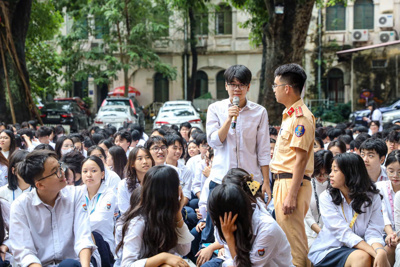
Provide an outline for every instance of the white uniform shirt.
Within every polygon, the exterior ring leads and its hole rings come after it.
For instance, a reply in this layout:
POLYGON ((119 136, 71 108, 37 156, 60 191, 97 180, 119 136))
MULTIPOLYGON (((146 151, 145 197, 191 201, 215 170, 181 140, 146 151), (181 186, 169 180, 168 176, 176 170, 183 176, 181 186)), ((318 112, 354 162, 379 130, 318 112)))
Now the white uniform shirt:
POLYGON ((113 232, 114 232, 114 212, 116 204, 116 197, 112 189, 108 188, 102 183, 97 193, 90 200, 89 198, 88 191, 86 185, 82 185, 85 196, 85 198, 82 202, 82 205, 86 204, 89 213, 90 219, 91 231, 94 231, 100 234, 109 245, 111 251, 114 255, 115 251, 115 244, 113 232))
POLYGON ((207 166, 205 160, 201 160, 196 166, 193 180, 192 185, 192 190, 193 194, 196 194, 202 190, 204 183, 207 178, 203 175, 203 171, 206 166, 207 166))
POLYGON ((381 171, 379 177, 378 176, 377 182, 384 181, 388 181, 389 179, 386 173, 386 167, 381 165, 381 171))
POLYGON ((8 184, 1 187, 0 188, 0 198, 2 198, 8 201, 10 204, 22 194, 25 193, 32 191, 32 187, 31 186, 24 190, 21 190, 18 186, 16 190, 12 190, 8 188, 8 184))
POLYGON ((323 183, 320 183, 317 179, 313 178, 312 179, 312 192, 310 204, 309 209, 306 215, 305 220, 305 228, 307 236, 308 237, 315 238, 318 234, 312 230, 311 227, 314 223, 317 223, 321 229, 323 226, 323 222, 321 218, 320 211, 318 211, 316 197, 318 198, 319 206, 321 205, 319 199, 320 196, 323 191, 325 191, 328 185, 328 180, 323 183), (315 182, 315 186, 316 192, 314 189, 313 183, 315 182))
POLYGON ((260 167, 268 165, 271 162, 270 149, 269 124, 267 111, 264 107, 248 100, 246 104, 240 111, 237 120, 236 129, 230 128, 225 141, 222 143, 219 138, 218 131, 228 118, 228 110, 231 105, 229 98, 212 104, 208 108, 206 130, 208 143, 214 150, 213 168, 211 170, 210 177, 216 184, 221 184, 223 178, 231 168, 243 168, 253 175, 255 180, 263 184, 263 178, 260 167))
POLYGON ((89 248, 93 252, 96 248, 92 240, 88 211, 81 205, 84 197, 81 187, 67 186, 60 191, 53 207, 43 203, 37 194, 36 189, 22 195, 14 201, 11 207, 10 232, 10 249, 14 256, 15 261, 22 267, 26 267, 33 263, 37 263, 43 266, 50 265, 55 261, 58 262, 68 258, 79 260, 78 255, 82 249, 89 248))
POLYGON ((382 211, 383 213, 384 225, 390 225, 392 228, 394 232, 395 230, 394 213, 394 207, 395 193, 393 190, 393 188, 390 180, 386 181, 382 181, 376 183, 377 190, 378 188, 383 198, 382 201, 382 211), (389 200, 391 196, 392 201, 389 200), (390 196, 389 198, 389 193, 390 191, 390 196))
POLYGON ((114 192, 116 195, 117 191, 118 185, 121 180, 121 179, 118 175, 118 174, 113 171, 106 168, 105 169, 105 179, 104 184, 108 187, 106 188, 111 188, 116 192, 114 192))
POLYGON ((8 236, 9 231, 10 215, 10 203, 7 201, 1 198, 0 197, 0 202, 2 215, 4 223, 5 237, 3 244, 7 246, 8 247, 10 247, 9 234, 8 236))
POLYGON ((395 228, 397 229, 396 233, 398 234, 400 231, 400 191, 399 191, 395 194, 394 203, 394 216, 395 228))
POLYGON ((202 160, 201 154, 197 154, 199 155, 196 155, 192 157, 186 162, 186 166, 191 170, 194 175, 196 168, 196 167, 202 160))
MULTIPOLYGON (((129 191, 127 183, 127 178, 125 178, 119 182, 118 186, 117 201, 119 210, 121 213, 122 214, 126 212, 129 209, 130 205, 130 199, 132 194, 133 193, 129 191)), ((137 183, 136 188, 141 185, 138 183, 137 183)))
MULTIPOLYGON (((137 217, 131 220, 128 230, 124 238, 124 246, 123 246, 121 266, 140 267, 144 267, 146 264, 147 258, 143 259, 140 259, 140 254, 142 250, 143 240, 145 237, 143 235, 146 221, 141 217, 137 217)), ((182 228, 176 227, 176 233, 178 237, 178 242, 177 246, 168 252, 172 254, 182 255, 186 255, 189 253, 191 246, 191 242, 194 238, 191 234, 186 224, 184 222, 182 228)))
MULTIPOLYGON (((252 216, 253 244, 250 253, 250 260, 252 264, 252 267, 262 267, 267 266, 272 267, 289 266, 293 266, 290 245, 285 234, 276 221, 271 216, 264 207, 260 206, 258 201, 258 205, 253 204, 254 211, 252 216)), ((225 252, 225 260, 222 265, 223 267, 236 266, 233 261, 228 245, 224 242, 223 242, 219 236, 217 228, 215 228, 214 232, 216 239, 220 244, 224 244, 225 252)))
POLYGON ((5 165, 0 165, 0 186, 4 186, 4 185, 8 184, 8 167, 5 165))
POLYGON ((8 159, 10 151, 5 151, 1 150, 1 154, 2 153, 4 157, 8 159))
POLYGON ((317 238, 314 242, 311 248, 308 256, 312 263, 315 264, 319 263, 328 253, 343 246, 351 248, 353 247, 363 240, 370 245, 374 243, 379 243, 385 246, 382 236, 384 227, 384 223, 381 208, 381 199, 379 194, 372 195, 372 202, 371 206, 367 207, 364 204, 361 208, 365 213, 359 214, 351 230, 349 226, 352 219, 355 213, 351 206, 352 202, 349 205, 341 193, 345 216, 344 216, 341 205, 335 205, 332 200, 332 198, 328 191, 324 191, 320 196, 320 207, 321 215, 324 225, 317 238))
POLYGON ((191 193, 192 181, 193 173, 184 165, 179 165, 179 161, 178 163, 178 167, 168 164, 165 163, 165 165, 173 168, 177 171, 179 176, 180 184, 182 188, 183 195, 190 200, 191 198, 191 193))

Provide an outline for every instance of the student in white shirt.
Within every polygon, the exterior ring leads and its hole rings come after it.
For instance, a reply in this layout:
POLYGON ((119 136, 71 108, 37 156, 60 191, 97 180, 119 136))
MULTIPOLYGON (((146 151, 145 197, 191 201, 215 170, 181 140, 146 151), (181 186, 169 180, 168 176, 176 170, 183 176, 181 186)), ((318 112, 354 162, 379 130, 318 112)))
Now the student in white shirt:
POLYGON ((130 147, 132 140, 130 132, 126 130, 121 130, 123 131, 118 131, 114 136, 115 141, 115 145, 123 148, 126 154, 126 158, 128 158, 130 151, 130 147))
POLYGON ((186 144, 189 141, 190 133, 192 127, 190 123, 189 122, 185 122, 180 125, 180 127, 179 132, 184 140, 185 140, 186 144))
POLYGON ((119 146, 114 146, 110 148, 109 149, 107 154, 106 162, 108 167, 118 175, 121 179, 124 178, 124 170, 127 163, 127 157, 125 153, 124 149, 119 146))
POLYGON ((63 157, 59 160, 62 162, 66 165, 67 169, 65 173, 65 176, 67 180, 67 184, 69 185, 73 185, 78 186, 82 184, 81 170, 81 166, 83 161, 85 158, 79 151, 74 150, 62 156, 63 157))
POLYGON ((331 171, 331 167, 333 156, 332 152, 327 150, 320 150, 314 154, 314 171, 313 176, 311 180, 312 188, 312 193, 311 198, 310 205, 305 218, 305 226, 306 234, 308 239, 308 243, 309 249, 323 226, 323 222, 321 218, 320 205, 320 200, 319 200, 321 193, 327 189, 329 182, 328 178, 331 171))
POLYGON ((118 190, 117 199, 119 211, 123 214, 128 210, 130 206, 130 201, 131 195, 135 189, 142 185, 144 177, 146 173, 149 169, 155 165, 154 159, 152 157, 149 151, 145 148, 141 146, 136 146, 131 152, 129 156, 128 161, 126 168, 126 178, 120 181, 118 185, 118 190))
POLYGON ((4 155, 0 153, 0 186, 3 186, 7 184, 8 180, 8 168, 9 164, 7 159, 4 155))
POLYGON ((196 140, 192 140, 188 142, 186 156, 187 154, 186 161, 186 162, 191 158, 195 156, 200 154, 199 148, 195 141, 196 140))
POLYGON ((383 248, 385 244, 382 236, 384 224, 381 208, 381 197, 375 185, 369 177, 364 163, 361 157, 352 153, 344 153, 336 156, 332 165, 332 171, 330 174, 330 184, 327 190, 320 195, 320 206, 321 214, 324 226, 318 235, 312 246, 308 257, 315 267, 324 266, 373 266, 390 266, 387 247, 383 248))
POLYGON ((8 179, 8 184, 4 185, 5 186, 0 187, 0 198, 7 200, 10 204, 23 193, 30 192, 33 188, 28 184, 17 174, 16 167, 18 163, 24 160, 26 156, 29 152, 25 150, 16 151, 12 155, 9 160, 8 179))
MULTIPOLYGON (((384 221, 385 228, 384 229, 386 237, 385 236, 385 241, 390 251, 389 255, 394 257, 396 247, 399 242, 399 238, 397 236, 397 230, 396 232, 394 205, 395 194, 400 191, 400 179, 397 175, 400 168, 400 150, 393 150, 388 156, 385 163, 389 180, 385 181, 377 182, 376 185, 380 192, 383 198, 382 201, 382 210, 384 221)), ((393 263, 395 258, 391 259, 393 263)))
POLYGON ((12 257, 9 253, 8 254, 10 245, 9 242, 9 237, 8 233, 9 231, 10 209, 10 203, 5 200, 0 198, 0 235, 0 266, 9 266, 3 261, 7 260, 12 263, 12 257))
POLYGON ((121 181, 121 177, 119 176, 113 171, 109 169, 106 163, 106 159, 107 159, 105 152, 100 146, 94 146, 90 147, 87 152, 88 156, 96 156, 100 158, 103 162, 105 167, 105 179, 104 183, 108 188, 112 188, 114 191, 116 195, 119 182, 121 181))
MULTIPOLYGON (((256 181, 248 174, 242 180, 237 177, 227 178, 228 173, 221 185, 215 188, 210 194, 208 205, 208 211, 216 229, 215 232, 216 241, 224 245, 225 251, 222 267, 231 266, 251 266, 255 267, 268 266, 293 266, 289 243, 283 231, 267 211, 265 203, 260 199, 257 196, 261 187, 260 183, 256 181)), ((232 169, 229 173, 230 176, 237 176, 234 174, 240 172, 246 173, 243 169, 232 169)), ((210 266, 213 260, 201 266, 210 266)))
POLYGON ((385 169, 382 165, 384 163, 387 152, 387 147, 384 141, 380 139, 373 138, 369 138, 362 143, 360 147, 360 155, 364 161, 369 175, 373 182, 385 181, 389 180, 386 174, 385 169))
POLYGON ((13 132, 7 129, 0 132, 0 144, 1 152, 4 156, 7 160, 8 159, 10 155, 14 152, 16 148, 15 137, 13 132))
POLYGON ((82 267, 89 267, 92 253, 96 248, 92 240, 88 212, 81 206, 84 197, 81 188, 66 185, 66 180, 64 174, 64 166, 59 164, 55 152, 44 150, 38 150, 28 154, 23 162, 17 165, 17 172, 27 183, 36 188, 15 200, 12 205, 10 223, 10 250, 13 254, 15 260, 18 265, 31 267, 52 265, 67 266, 73 266, 80 263, 82 267))
POLYGON ((72 139, 66 136, 62 136, 58 138, 55 147, 55 151, 59 159, 64 155, 74 150, 74 147, 72 139))
POLYGON ((116 197, 112 189, 106 187, 104 183, 105 171, 104 164, 101 159, 95 156, 91 156, 82 161, 82 179, 84 184, 82 189, 86 198, 82 202, 82 206, 86 207, 90 217, 91 230, 98 248, 101 259, 101 266, 105 267, 110 266, 114 263, 114 255, 115 248, 114 233, 114 212, 116 204, 116 197))
POLYGON ((122 228, 121 241, 117 246, 117 254, 122 249, 122 259, 121 266, 143 267, 146 266, 174 266, 189 267, 188 263, 179 256, 185 256, 190 251, 190 243, 193 239, 186 225, 183 220, 181 210, 184 204, 184 199, 179 179, 178 173, 172 167, 161 165, 151 168, 145 175, 141 191, 139 204, 135 207, 131 207, 121 218, 123 224, 122 228))

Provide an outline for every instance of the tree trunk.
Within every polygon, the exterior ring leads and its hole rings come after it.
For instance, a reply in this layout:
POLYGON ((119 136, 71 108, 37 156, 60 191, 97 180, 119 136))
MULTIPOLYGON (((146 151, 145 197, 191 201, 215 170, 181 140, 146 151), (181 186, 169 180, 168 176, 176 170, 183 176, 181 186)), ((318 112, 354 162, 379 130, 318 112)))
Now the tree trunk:
MULTIPOLYGON (((29 24, 32 4, 32 0, 12 0, 7 2, 3 1, 4 7, 0 10, 1 24, 5 25, 5 18, 8 17, 11 30, 12 39, 15 46, 15 50, 18 62, 13 62, 11 53, 9 52, 14 50, 11 44, 6 45, 3 41, 3 49, 5 53, 7 70, 10 76, 12 92, 12 96, 14 100, 14 105, 19 108, 16 117, 17 122, 20 122, 34 118, 36 114, 36 108, 31 97, 30 92, 29 75, 27 71, 25 57, 25 42, 29 24), (24 84, 19 73, 19 71, 26 83, 26 87, 24 84), (18 69, 15 63, 19 63, 20 71, 18 69)), ((3 64, 1 61, 0 68, 0 77, 1 81, 0 86, 0 121, 12 122, 9 109, 7 106, 5 95, 5 85, 3 64)), ((0 34, 6 38, 7 34, 6 26, 0 26, 0 34)), ((41 122, 40 117, 37 116, 40 123, 41 122)))
POLYGON ((186 100, 193 101, 195 95, 196 85, 197 71, 198 59, 198 55, 196 47, 197 40, 196 39, 195 33, 196 25, 196 21, 194 15, 194 11, 192 7, 189 7, 189 11, 188 12, 189 16, 190 34, 190 46, 192 58, 192 62, 191 75, 190 82, 188 88, 188 99, 186 100))
POLYGON ((263 67, 265 70, 265 79, 262 90, 259 95, 259 103, 267 108, 271 125, 280 125, 284 106, 276 102, 275 97, 273 93, 272 86, 274 82, 274 70, 281 65, 289 63, 297 63, 301 65, 304 54, 304 49, 309 25, 315 0, 311 0, 295 1, 287 0, 277 3, 272 0, 265 0, 270 17, 269 22, 264 29, 264 33, 266 48, 265 60, 263 60, 263 67), (284 14, 275 14, 275 5, 280 4, 281 2, 284 6, 284 14))

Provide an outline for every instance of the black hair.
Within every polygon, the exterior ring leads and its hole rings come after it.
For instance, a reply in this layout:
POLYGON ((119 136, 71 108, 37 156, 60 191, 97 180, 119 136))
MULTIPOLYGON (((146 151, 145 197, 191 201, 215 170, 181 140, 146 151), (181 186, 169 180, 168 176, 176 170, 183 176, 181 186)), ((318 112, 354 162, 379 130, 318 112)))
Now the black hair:
POLYGON ((117 136, 120 136, 120 139, 124 139, 129 143, 133 142, 132 141, 131 135, 129 131, 125 130, 117 132, 114 136, 114 138, 115 140, 117 136))
POLYGON ((74 141, 74 144, 76 139, 76 142, 80 142, 82 143, 84 140, 84 136, 82 134, 78 133, 74 133, 70 134, 71 139, 74 141), (79 141, 78 140, 79 138, 79 141))
POLYGON ((356 140, 352 140, 350 143, 350 149, 353 150, 354 150, 356 147, 359 151, 361 144, 362 143, 356 140))
POLYGON ((89 129, 90 134, 92 130, 93 131, 96 133, 99 129, 100 131, 100 127, 98 126, 93 126, 89 128, 89 129))
POLYGON ((327 133, 326 129, 325 129, 322 127, 318 128, 316 130, 316 136, 318 133, 318 135, 322 140, 326 139, 327 135, 327 133))
MULTIPOLYGON (((76 173, 81 174, 81 167, 82 163, 85 159, 85 157, 78 151, 72 151, 62 156, 61 161, 62 162, 67 165, 68 169, 70 169, 72 172, 74 176, 74 183, 76 182, 75 179, 76 173)), ((68 179, 71 177, 68 177, 68 172, 66 172, 66 178, 68 179)))
POLYGON ((335 140, 335 141, 330 142, 328 146, 327 150, 331 150, 329 149, 333 147, 338 147, 340 149, 341 153, 346 153, 346 145, 343 141, 339 140, 335 140))
POLYGON ((172 124, 170 127, 170 129, 176 132, 179 132, 179 129, 177 125, 172 124))
POLYGON ((345 131, 343 129, 333 128, 327 131, 328 138, 329 136, 330 141, 334 141, 333 140, 341 135, 345 134, 345 131))
POLYGON ((271 126, 269 128, 269 133, 270 137, 272 135, 278 135, 278 132, 276 128, 271 126))
POLYGON ((106 154, 103 148, 97 145, 92 145, 94 146, 89 147, 87 151, 87 154, 89 157, 94 150, 99 150, 103 156, 105 160, 107 158, 106 154))
POLYGON ((17 131, 17 132, 20 136, 24 135, 28 136, 30 140, 32 140, 34 135, 33 134, 32 130, 28 128, 23 128, 17 131))
POLYGON ((23 121, 21 124, 21 128, 29 128, 29 123, 27 121, 23 121))
POLYGON ((221 240, 226 241, 223 233, 221 227, 220 217, 223 217, 225 213, 232 212, 232 216, 238 215, 235 222, 236 230, 233 234, 234 234, 236 246, 236 262, 237 266, 252 266, 250 259, 250 253, 252 245, 253 236, 252 221, 253 210, 250 199, 243 189, 234 183, 223 183, 215 188, 209 195, 208 204, 208 209, 207 209, 213 223, 217 229, 221 240))
POLYGON ((170 134, 172 135, 167 135, 166 138, 167 143, 167 147, 174 145, 177 140, 182 147, 183 149, 184 145, 183 142, 183 138, 181 136, 174 134, 170 134))
POLYGON ((353 137, 349 135, 342 135, 338 137, 338 140, 342 141, 346 144, 350 144, 350 143, 353 139, 353 137))
POLYGON ((373 122, 379 129, 380 125, 380 122, 378 121, 372 120, 374 121, 372 121, 368 124, 369 128, 372 124, 373 122))
POLYGON ((44 150, 35 150, 26 155, 25 159, 17 164, 17 173, 25 182, 35 188, 35 181, 40 178, 43 174, 45 170, 44 165, 46 160, 51 157, 57 160, 57 155, 54 151, 44 150))
POLYGON ((140 133, 140 135, 142 138, 144 131, 143 127, 138 124, 133 124, 129 126, 130 129, 139 131, 140 133))
POLYGON ((391 164, 395 162, 396 162, 400 163, 400 150, 393 150, 387 157, 385 162, 385 166, 387 167, 391 164))
POLYGON ((222 181, 222 184, 226 184, 231 183, 235 184, 242 188, 246 193, 248 195, 249 199, 252 203, 257 203, 257 198, 258 198, 263 201, 262 198, 261 189, 256 192, 252 192, 252 191, 248 185, 247 182, 253 182, 253 177, 245 170, 241 168, 231 168, 224 177, 222 181))
POLYGON ((6 130, 8 129, 1 131, 0 133, 3 133, 4 132, 10 139, 9 156, 10 155, 15 151, 16 147, 15 136, 13 132, 14 131, 6 130))
POLYGON ((46 150, 55 151, 53 147, 52 146, 48 144, 43 144, 43 143, 38 145, 33 149, 36 150, 46 150))
POLYGON ((50 136, 52 132, 52 131, 49 127, 43 126, 41 126, 36 132, 36 137, 41 138, 39 137, 43 137, 50 136))
POLYGON ((318 137, 315 137, 315 142, 318 143, 321 148, 324 149, 324 144, 322 139, 318 137))
POLYGON ((371 151, 375 151, 379 156, 379 158, 383 157, 387 155, 388 149, 385 142, 382 140, 381 139, 369 138, 362 143, 360 147, 360 151, 365 150, 371 151))
MULTIPOLYGON (((15 134, 15 144, 16 148, 21 148, 22 146, 22 144, 23 140, 19 134, 17 134, 19 133, 15 134)), ((25 149, 25 147, 22 148, 25 149)))
POLYGON ((144 146, 146 148, 149 150, 150 150, 150 148, 153 144, 162 143, 166 146, 167 146, 167 142, 165 138, 160 136, 150 136, 148 140, 146 142, 144 146))
POLYGON ((140 140, 142 136, 139 131, 135 130, 134 129, 131 133, 131 135, 132 141, 136 141, 140 140))
POLYGON ((356 139, 354 140, 361 142, 359 143, 363 143, 363 142, 371 137, 368 133, 362 132, 356 137, 356 139))
POLYGON ((190 130, 192 127, 190 123, 188 122, 184 122, 180 124, 179 130, 180 130, 184 127, 188 128, 190 130))
POLYGON ((67 133, 66 132, 63 126, 61 125, 57 125, 55 128, 55 135, 63 134, 67 133))
POLYGON ((134 166, 138 154, 140 150, 145 152, 147 156, 151 159, 152 163, 152 166, 155 166, 155 162, 149 150, 145 148, 142 146, 137 146, 129 153, 128 160, 125 170, 126 176, 126 181, 129 192, 133 192, 136 188, 138 183, 139 183, 136 170, 134 166))
POLYGON ((109 149, 110 148, 113 146, 114 146, 113 141, 109 139, 104 139, 100 141, 98 145, 103 144, 109 149))
POLYGON ((300 65, 294 63, 290 63, 288 64, 282 65, 275 70, 274 75, 275 77, 280 76, 280 80, 285 83, 292 86, 295 90, 296 88, 299 96, 302 92, 307 76, 304 70, 300 65))
POLYGON ((62 157, 62 153, 61 152, 62 146, 65 140, 69 139, 73 143, 72 139, 66 136, 63 136, 59 137, 56 143, 55 147, 55 151, 59 159, 60 158, 62 157))
POLYGON ((112 169, 121 179, 124 178, 124 173, 125 167, 127 163, 127 158, 125 150, 122 147, 118 146, 112 146, 108 151, 108 152, 111 156, 113 160, 113 167, 112 169))
POLYGON ((34 130, 36 130, 37 122, 36 120, 29 120, 28 122, 32 127, 33 125, 34 130))
POLYGON ((197 135, 195 140, 198 146, 200 147, 201 144, 206 144, 207 142, 207 135, 204 133, 199 134, 197 135))
POLYGON ((388 136, 387 136, 385 141, 391 142, 394 143, 399 143, 400 141, 400 135, 399 133, 395 131, 391 131, 388 136))
MULTIPOLYGON (((81 170, 84 164, 85 163, 89 160, 91 160, 95 162, 99 167, 101 171, 101 172, 105 172, 105 167, 103 162, 99 157, 95 156, 90 156, 86 158, 82 161, 81 166, 81 170)), ((104 181, 104 178, 103 179, 104 181)))
POLYGON ((327 174, 331 173, 331 168, 333 159, 333 155, 331 151, 327 150, 319 150, 321 151, 317 151, 314 155, 314 168, 313 177, 314 177, 318 176, 321 172, 322 169, 324 169, 327 174))
POLYGON ((84 138, 84 142, 83 140, 84 147, 88 148, 94 146, 92 145, 96 145, 95 144, 92 139, 88 136, 87 136, 84 138))
MULTIPOLYGON (((373 113, 375 110, 376 108, 377 110, 377 105, 375 101, 368 101, 367 106, 368 107, 370 107, 371 105, 372 109, 369 115, 369 118, 372 118, 373 113)), ((379 125, 378 126, 379 128, 379 125)))
POLYGON ((247 85, 251 84, 252 74, 251 72, 246 66, 242 65, 234 65, 225 70, 224 74, 224 78, 226 83, 230 83, 234 81, 235 79, 242 84, 247 85))
POLYGON ((368 128, 364 126, 358 126, 353 128, 353 133, 357 131, 360 133, 368 133, 368 128))
POLYGON ((9 158, 8 175, 8 189, 12 190, 16 190, 18 187, 18 178, 16 174, 17 173, 16 169, 18 169, 16 167, 18 163, 23 161, 26 157, 26 156, 29 152, 25 150, 18 150, 11 154, 9 158), (12 168, 14 168, 14 173, 12 169, 12 168))
POLYGON ((276 142, 277 141, 273 138, 270 138, 270 144, 275 144, 276 142))
MULTIPOLYGON (((360 214, 366 212, 360 209, 366 202, 366 207, 371 206, 372 202, 372 194, 379 194, 379 190, 377 189, 375 185, 372 181, 369 175, 364 162, 362 158, 358 155, 353 153, 342 153, 344 154, 339 154, 334 157, 334 161, 337 165, 340 170, 343 174, 345 178, 345 184, 349 191, 349 196, 352 201, 351 205, 354 211, 360 214)), ((339 189, 334 188, 329 184, 327 189, 331 196, 332 200, 335 205, 339 205, 343 202, 342 196, 339 189)))
POLYGON ((105 127, 106 132, 107 130, 108 136, 113 136, 117 131, 116 127, 111 125, 106 128, 105 127))
POLYGON ((123 225, 121 242, 117 245, 116 252, 118 252, 124 245, 123 241, 133 218, 140 217, 144 218, 145 222, 144 227, 143 234, 146 238, 142 239, 142 244, 140 252, 140 258, 148 258, 163 252, 167 252, 178 244, 178 237, 176 231, 176 215, 180 209, 180 204, 178 199, 179 195, 179 176, 176 170, 169 166, 161 165, 150 168, 145 175, 143 183, 140 192, 140 200, 137 206, 131 206, 125 214, 120 218, 123 225))
POLYGON ((92 139, 95 145, 99 144, 100 141, 106 138, 105 137, 103 134, 99 133, 95 133, 92 135, 92 139))
POLYGON ((150 137, 154 132, 158 132, 160 135, 165 136, 166 135, 166 131, 160 128, 155 128, 157 129, 153 129, 151 132, 150 137))

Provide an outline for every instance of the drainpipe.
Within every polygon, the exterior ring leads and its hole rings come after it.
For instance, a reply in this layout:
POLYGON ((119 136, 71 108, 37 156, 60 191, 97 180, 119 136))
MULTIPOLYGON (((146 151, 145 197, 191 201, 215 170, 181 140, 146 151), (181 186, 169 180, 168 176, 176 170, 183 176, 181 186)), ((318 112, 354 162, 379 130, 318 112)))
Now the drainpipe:
POLYGON ((321 19, 322 15, 321 12, 321 8, 319 8, 318 13, 318 43, 318 79, 318 99, 320 100, 322 97, 321 87, 321 83, 322 61, 322 39, 322 35, 321 31, 322 25, 321 19))

